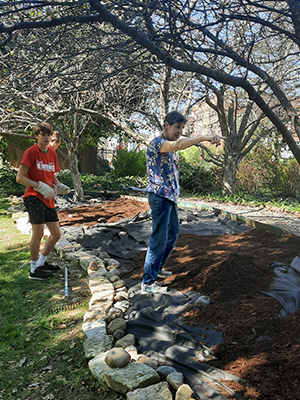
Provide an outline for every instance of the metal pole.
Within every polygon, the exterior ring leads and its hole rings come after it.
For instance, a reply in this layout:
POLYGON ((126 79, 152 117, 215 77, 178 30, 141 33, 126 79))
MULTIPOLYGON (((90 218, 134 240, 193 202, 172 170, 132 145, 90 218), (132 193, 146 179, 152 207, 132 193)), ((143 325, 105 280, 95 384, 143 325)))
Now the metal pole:
POLYGON ((68 268, 69 267, 65 266, 65 300, 68 300, 68 268))

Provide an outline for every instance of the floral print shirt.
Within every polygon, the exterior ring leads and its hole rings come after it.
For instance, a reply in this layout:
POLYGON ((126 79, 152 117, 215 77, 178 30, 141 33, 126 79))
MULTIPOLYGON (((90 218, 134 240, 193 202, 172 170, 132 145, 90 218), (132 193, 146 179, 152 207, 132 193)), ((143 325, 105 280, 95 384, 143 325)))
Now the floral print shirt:
POLYGON ((159 137, 157 137, 151 141, 147 149, 146 156, 147 170, 149 179, 149 183, 146 189, 148 193, 151 192, 168 199, 176 203, 178 202, 179 192, 179 173, 175 163, 173 152, 163 153, 159 153, 162 144, 166 139, 159 137))

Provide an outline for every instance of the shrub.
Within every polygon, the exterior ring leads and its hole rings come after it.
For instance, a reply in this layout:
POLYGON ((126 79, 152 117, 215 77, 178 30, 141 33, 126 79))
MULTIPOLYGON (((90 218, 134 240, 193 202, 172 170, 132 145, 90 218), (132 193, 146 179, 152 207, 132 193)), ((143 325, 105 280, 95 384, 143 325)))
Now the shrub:
POLYGON ((209 163, 201 162, 203 163, 197 162, 197 166, 192 163, 188 163, 184 158, 181 158, 180 163, 180 185, 182 193, 199 194, 206 194, 215 192, 221 190, 222 182, 222 171, 216 167, 212 165, 206 165, 209 163))
POLYGON ((10 168, 5 162, 0 170, 0 193, 2 194, 7 193, 11 194, 12 193, 21 193, 25 192, 25 186, 21 185, 16 182, 16 177, 17 173, 16 169, 10 168))
POLYGON ((136 151, 138 150, 127 151, 126 149, 122 149, 117 152, 116 156, 114 156, 112 163, 114 170, 115 175, 118 177, 134 176, 138 176, 142 177, 146 175, 147 171, 146 164, 146 155, 144 150, 136 151))
MULTIPOLYGON (((108 173, 102 176, 90 174, 81 174, 80 178, 82 185, 84 191, 95 191, 112 190, 116 191, 119 190, 123 190, 124 186, 134 186, 139 188, 143 188, 147 186, 147 177, 141 177, 131 176, 121 177, 117 178, 114 173, 108 173)), ((73 188, 73 185, 70 170, 65 170, 60 172, 58 177, 59 181, 67 185, 71 188, 73 188)))
POLYGON ((279 194, 280 193, 293 196, 298 195, 300 191, 300 172, 299 165, 294 159, 284 160, 279 158, 272 146, 262 145, 258 146, 245 157, 240 164, 237 174, 236 188, 240 191, 250 192, 279 194))

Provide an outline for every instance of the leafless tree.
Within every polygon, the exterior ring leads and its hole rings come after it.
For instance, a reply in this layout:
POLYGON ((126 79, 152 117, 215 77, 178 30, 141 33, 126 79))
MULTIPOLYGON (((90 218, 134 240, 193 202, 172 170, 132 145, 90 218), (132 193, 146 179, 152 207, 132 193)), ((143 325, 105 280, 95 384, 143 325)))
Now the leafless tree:
POLYGON ((300 151, 285 123, 278 116, 259 93, 255 84, 264 83, 268 89, 268 95, 276 97, 299 138, 300 126, 298 115, 288 94, 277 79, 271 64, 283 57, 298 69, 298 64, 295 60, 299 56, 300 31, 299 27, 300 3, 295 0, 274 0, 262 1, 240 0, 163 1, 115 0, 110 2, 95 0, 62 2, 61 1, 5 2, 0 7, 3 22, 0 29, 2 43, 16 38, 19 31, 57 26, 70 26, 78 24, 90 24, 94 22, 108 23, 123 35, 134 40, 137 45, 147 50, 170 68, 192 72, 209 77, 218 82, 234 87, 241 87, 272 122, 289 146, 296 159, 300 162, 300 151), (269 53, 267 57, 256 47, 262 43, 269 47, 269 53), (229 74, 224 67, 230 62, 234 62, 236 66, 229 74), (285 49, 289 49, 288 54, 282 54, 282 40, 286 43, 285 49))
POLYGON ((133 130, 129 118, 133 110, 143 107, 144 85, 153 72, 139 62, 135 63, 130 43, 126 43, 126 53, 124 49, 124 42, 116 43, 110 41, 114 32, 108 32, 102 37, 102 28, 98 26, 88 26, 75 32, 64 27, 53 30, 29 32, 20 34, 13 46, 5 46, 3 54, 0 60, 4 77, 0 83, 1 92, 0 121, 0 132, 18 133, 26 131, 39 121, 48 119, 58 129, 67 149, 74 187, 77 198, 82 198, 83 194, 78 167, 77 155, 79 144, 92 124, 98 125, 100 135, 113 134, 114 127, 122 130, 136 141, 145 141, 144 137, 133 130), (110 127, 108 132, 101 132, 101 121, 106 123, 105 128, 110 127), (128 62, 128 54, 132 55, 132 61, 128 62))

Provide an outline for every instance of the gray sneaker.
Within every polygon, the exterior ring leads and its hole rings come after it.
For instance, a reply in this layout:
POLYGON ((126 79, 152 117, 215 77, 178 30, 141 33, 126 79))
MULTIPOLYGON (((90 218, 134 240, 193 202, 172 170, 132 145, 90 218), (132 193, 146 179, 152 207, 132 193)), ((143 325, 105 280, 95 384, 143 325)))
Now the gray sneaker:
POLYGON ((141 283, 141 294, 162 294, 167 292, 168 288, 167 287, 159 286, 155 281, 154 283, 149 285, 145 285, 144 283, 141 283))
POLYGON ((168 271, 163 268, 158 272, 158 278, 165 278, 172 275, 172 272, 170 271, 168 271))

